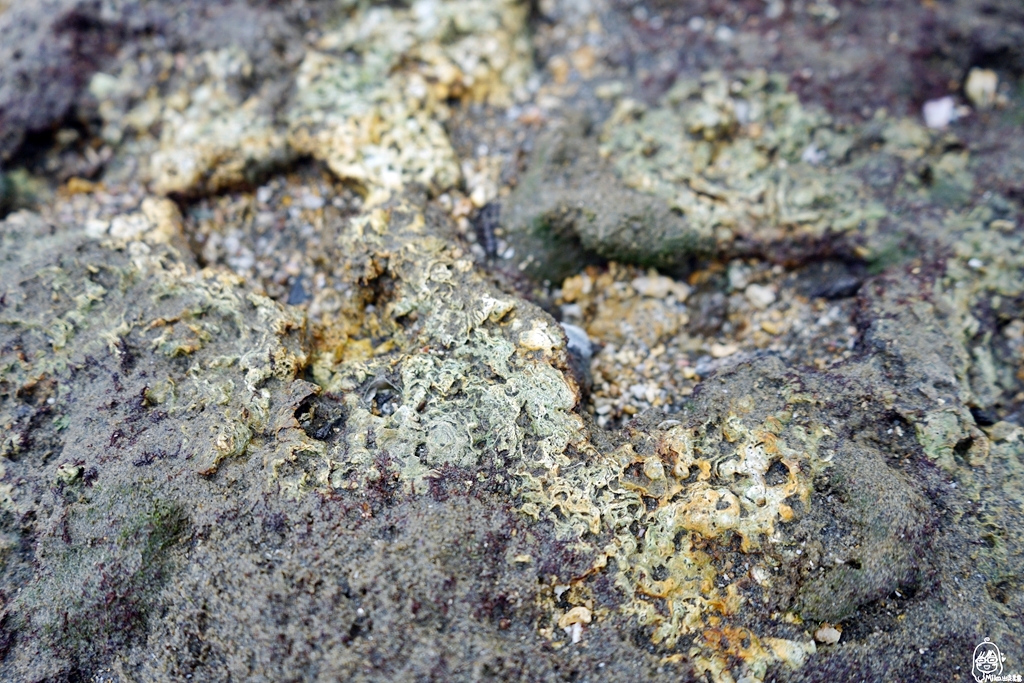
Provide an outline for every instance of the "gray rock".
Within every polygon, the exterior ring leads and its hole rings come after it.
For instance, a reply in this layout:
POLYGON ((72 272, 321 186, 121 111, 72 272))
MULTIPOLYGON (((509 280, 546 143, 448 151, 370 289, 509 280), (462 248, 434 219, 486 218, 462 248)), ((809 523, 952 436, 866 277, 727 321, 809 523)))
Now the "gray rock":
POLYGON ((532 255, 524 271, 536 278, 559 282, 599 257, 660 267, 676 264, 693 254, 710 253, 713 244, 689 229, 685 220, 658 198, 626 187, 599 155, 596 137, 588 131, 589 123, 578 115, 544 135, 537 141, 528 169, 503 207, 502 222, 509 242, 519 253, 532 255))

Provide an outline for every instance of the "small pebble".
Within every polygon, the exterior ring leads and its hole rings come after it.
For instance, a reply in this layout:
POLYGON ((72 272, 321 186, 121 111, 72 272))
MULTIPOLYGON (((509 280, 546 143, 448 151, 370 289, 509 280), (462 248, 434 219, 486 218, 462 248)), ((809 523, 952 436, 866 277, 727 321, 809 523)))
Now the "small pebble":
POLYGON ((643 276, 634 279, 631 284, 638 293, 644 296, 655 298, 665 298, 671 290, 672 279, 662 276, 643 276))
POLYGON ((756 309, 763 310, 769 307, 776 299, 776 295, 773 289, 769 287, 755 284, 752 284, 747 286, 744 292, 746 298, 756 309))
POLYGON ((590 624, 592 620, 592 613, 586 606, 575 606, 559 618, 558 625, 563 628, 575 624, 590 624))
POLYGON ((827 152, 818 149, 814 144, 811 144, 806 147, 801 155, 801 159, 802 161, 811 165, 816 165, 823 162, 827 157, 827 152))
POLYGON ((986 109, 992 106, 995 102, 998 84, 998 77, 996 73, 989 69, 972 68, 969 73, 964 88, 968 98, 978 109, 986 109))
POLYGON ((325 200, 319 196, 311 194, 307 194, 302 199, 302 207, 308 210, 316 210, 322 208, 325 204, 325 200))
POLYGON ((589 338, 585 330, 578 326, 567 323, 560 323, 565 332, 568 341, 567 346, 568 349, 577 353, 584 361, 589 362, 593 355, 593 344, 589 338))
POLYGON ((109 222, 97 219, 90 219, 85 222, 85 234, 91 239, 99 239, 106 234, 109 228, 109 222))
POLYGON ((1021 427, 1013 423, 1005 421, 999 421, 986 429, 987 434, 993 442, 1010 441, 1016 441, 1024 431, 1021 427))
POLYGON ((829 645, 833 645, 839 642, 841 636, 841 632, 832 626, 826 624, 816 630, 814 636, 817 641, 829 645))
POLYGON ((710 346, 710 353, 713 358, 724 358, 735 354, 739 349, 736 344, 721 344, 715 343, 710 346))
POLYGON ((956 110, 955 103, 952 97, 947 96, 945 97, 927 101, 923 106, 922 111, 926 126, 933 129, 943 129, 956 119, 956 110))

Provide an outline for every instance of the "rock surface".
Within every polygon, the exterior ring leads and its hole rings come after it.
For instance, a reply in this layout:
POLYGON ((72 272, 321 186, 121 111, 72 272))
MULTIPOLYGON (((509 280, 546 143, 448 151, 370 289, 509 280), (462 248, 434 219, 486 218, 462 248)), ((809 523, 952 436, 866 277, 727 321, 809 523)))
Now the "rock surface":
POLYGON ((882 28, 870 7, 770 3, 754 12, 706 4, 419 1, 410 3, 84 3, 0 3, 0 50, 12 51, 0 74, 0 518, 0 679, 21 681, 300 680, 711 680, 715 681, 966 680, 975 646, 987 637, 1007 654, 1006 672, 1023 669, 1024 565, 1024 249, 1015 132, 1024 100, 1006 87, 975 112, 957 80, 977 66, 1015 84, 1021 59, 1010 4, 962 2, 903 8, 882 28), (939 95, 958 98, 965 115, 940 132, 922 126, 918 105, 939 95), (887 55, 877 93, 852 65, 874 65, 887 55), (52 65, 78 55, 75 70, 54 75, 52 65))

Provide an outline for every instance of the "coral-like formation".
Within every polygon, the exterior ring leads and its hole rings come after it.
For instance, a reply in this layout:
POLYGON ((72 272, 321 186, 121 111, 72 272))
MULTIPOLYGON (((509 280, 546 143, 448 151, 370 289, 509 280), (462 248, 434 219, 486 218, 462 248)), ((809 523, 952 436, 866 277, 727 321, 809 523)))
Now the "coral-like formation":
POLYGON ((376 209, 352 219, 338 237, 348 260, 339 266, 349 279, 343 284, 354 297, 319 324, 321 341, 314 349, 313 373, 326 392, 340 397, 335 408, 344 427, 342 436, 327 446, 315 484, 354 489, 393 475, 406 491, 424 491, 446 466, 491 473, 501 485, 531 468, 549 469, 565 463, 566 448, 584 439, 583 422, 576 412, 580 391, 566 371, 566 343, 564 331, 538 308, 483 284, 463 250, 440 237, 437 226, 426 224, 423 213, 413 206, 401 204, 376 209), (356 338, 347 338, 343 330, 352 330, 356 338))
POLYGON ((712 72, 699 81, 680 81, 665 95, 663 105, 650 110, 629 99, 621 101, 604 128, 601 154, 611 159, 620 178, 629 187, 659 197, 686 220, 688 228, 703 238, 714 238, 724 247, 737 236, 768 242, 779 241, 785 236, 812 241, 829 232, 841 233, 876 222, 885 214, 882 206, 870 203, 855 176, 833 167, 846 161, 853 140, 832 128, 830 118, 819 110, 805 108, 788 89, 784 77, 757 72, 734 81, 712 72))
POLYGON ((139 150, 149 157, 147 172, 157 193, 193 194, 219 191, 251 183, 300 154, 323 160, 338 177, 386 194, 414 183, 440 191, 458 184, 462 174, 444 127, 452 101, 508 106, 516 95, 522 98, 530 65, 525 6, 515 2, 487 3, 432 2, 424 0, 407 7, 350 7, 334 20, 295 70, 293 82, 257 72, 248 54, 237 45, 205 51, 178 65, 168 53, 158 68, 180 71, 179 77, 143 93, 138 65, 126 63, 117 76, 100 72, 91 78, 90 91, 99 101, 107 137, 118 143, 126 131, 142 136, 139 150), (144 141, 148 131, 159 128, 159 139, 144 141))
MULTIPOLYGON (((660 4, 512 0, 305 3, 224 2, 208 6, 212 38, 183 4, 60 1, 35 35, 72 37, 50 52, 0 45, 0 158, 27 140, 22 169, 0 168, 0 677, 11 680, 831 680, 953 677, 981 636, 1022 652, 1017 616, 1024 609, 1024 245, 1015 172, 988 161, 977 131, 1016 129, 1006 74, 976 68, 943 130, 928 129, 898 109, 865 111, 818 100, 805 89, 815 74, 738 66, 777 41, 660 4), (38 79, 54 60, 121 35, 127 46, 41 84, 12 106, 17 77, 38 79)), ((807 25, 839 28, 862 9, 813 2, 807 25)), ((0 0, 0 37, 33 12, 0 0)))
POLYGON ((529 48, 525 28, 527 7, 517 2, 433 2, 425 0, 401 8, 382 6, 360 12, 344 21, 339 29, 327 32, 307 55, 297 73, 295 101, 289 114, 290 140, 296 150, 323 160, 339 177, 356 181, 378 190, 397 190, 412 182, 443 191, 460 180, 460 168, 443 126, 451 100, 509 106, 517 89, 522 92, 529 69, 529 48))

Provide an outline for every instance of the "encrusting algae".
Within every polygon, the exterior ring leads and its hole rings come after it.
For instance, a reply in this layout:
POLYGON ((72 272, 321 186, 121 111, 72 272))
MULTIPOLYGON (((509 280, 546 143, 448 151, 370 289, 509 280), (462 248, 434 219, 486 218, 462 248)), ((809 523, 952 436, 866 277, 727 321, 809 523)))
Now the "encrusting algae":
MULTIPOLYGON (((7 219, 5 236, 11 241, 34 235, 30 247, 34 256, 25 260, 21 273, 37 284, 35 290, 7 294, 11 307, 0 323, 46 341, 49 352, 5 362, 5 381, 11 383, 61 373, 93 355, 113 353, 126 364, 133 362, 129 346, 142 344, 168 359, 182 359, 188 365, 184 374, 154 375, 140 400, 172 416, 183 416, 184 448, 194 455, 197 472, 212 473, 223 459, 244 454, 253 435, 264 431, 270 418, 268 380, 290 381, 307 362, 298 337, 303 318, 244 287, 244 279, 220 270, 196 270, 180 260, 182 254, 172 245, 183 240, 176 208, 165 200, 146 200, 141 211, 111 220, 110 232, 127 223, 138 229, 118 237, 104 234, 99 243, 83 240, 83 258, 68 266, 48 264, 48 225, 30 213, 15 214, 7 219), (37 312, 35 318, 18 316, 18 309, 32 311, 31 300, 41 292, 49 292, 55 303, 67 299, 71 306, 54 306, 37 312)), ((17 454, 17 439, 8 439, 4 455, 17 454)))
MULTIPOLYGON (((811 481, 829 459, 818 451, 828 427, 799 425, 786 410, 762 417, 749 398, 738 398, 725 418, 660 428, 604 454, 591 444, 577 408, 580 391, 568 373, 564 332, 538 308, 485 285, 460 249, 441 239, 416 208, 399 202, 354 218, 341 236, 353 293, 346 304, 314 325, 313 373, 324 390, 316 409, 338 416, 340 437, 324 441, 307 437, 281 445, 268 465, 270 478, 294 496, 310 488, 354 490, 385 485, 420 493, 454 467, 473 479, 508 488, 526 515, 554 524, 558 537, 594 558, 591 572, 610 571, 626 598, 621 609, 651 629, 652 641, 672 646, 683 636, 698 636, 693 655, 713 669, 725 666, 714 652, 720 641, 699 635, 736 614, 744 599, 732 585, 720 588, 721 578, 704 547, 739 536, 741 551, 755 557, 764 540, 774 538, 777 524, 793 521, 810 503, 811 481), (339 328, 387 340, 380 343, 336 334, 339 328)), ((762 671, 772 660, 798 664, 814 644, 769 639, 763 647, 751 631, 750 667, 762 671)), ((310 384, 305 398, 320 392, 310 384)))
MULTIPOLYGON (((0 388, 8 401, 0 414, 0 511, 22 520, 34 513, 43 488, 23 485, 33 429, 46 420, 65 440, 40 456, 57 507, 52 526, 80 524, 97 567, 115 545, 143 565, 111 603, 148 606, 166 571, 162 552, 186 536, 190 512, 169 498, 189 489, 139 492, 141 516, 126 517, 115 542, 99 535, 101 505, 129 507, 135 493, 107 487, 91 462, 63 457, 63 443, 91 442, 94 417, 77 412, 67 391, 77 373, 93 373, 114 387, 101 401, 114 425, 96 462, 125 447, 141 469, 156 463, 220 493, 250 485, 253 507, 215 518, 226 527, 270 498, 298 508, 316 499, 339 504, 331 514, 373 516, 373 503, 487 489, 534 532, 554 537, 552 559, 511 551, 501 560, 530 576, 531 628, 551 649, 598 640, 596 629, 630 629, 634 644, 650 643, 665 666, 684 662, 719 683, 764 681, 772 671, 798 670, 816 656, 815 620, 829 648, 864 638, 830 625, 907 587, 953 597, 921 579, 973 542, 962 566, 1012 567, 997 497, 1019 503, 1021 430, 1009 422, 984 423, 976 414, 1002 404, 1024 369, 1024 324, 1019 319, 1024 251, 1009 202, 992 193, 967 209, 975 189, 970 156, 953 137, 884 114, 848 127, 798 99, 783 76, 760 71, 682 78, 647 104, 612 86, 607 121, 568 116, 537 136, 534 156, 502 203, 502 251, 487 263, 564 283, 554 302, 605 348, 589 369, 635 396, 622 430, 610 431, 610 402, 588 410, 563 325, 480 266, 450 219, 459 203, 462 219, 499 196, 499 156, 460 161, 447 129, 456 102, 502 108, 528 100, 532 61, 527 2, 419 0, 409 3, 341 3, 337 15, 310 38, 283 81, 256 78, 257 60, 238 46, 152 59, 169 76, 144 92, 136 65, 91 79, 106 142, 142 162, 138 172, 156 194, 190 198, 249 185, 303 156, 315 159, 358 198, 334 227, 324 216, 325 193, 300 195, 291 218, 333 239, 330 283, 313 286, 306 311, 257 293, 240 274, 195 265, 176 204, 156 196, 61 233, 37 215, 20 211, 5 218, 0 244, 8 263, 0 305, 0 388), (637 366, 684 338, 696 350, 714 333, 684 332, 714 287, 616 263, 579 274, 580 254, 671 270, 698 256, 760 255, 779 264, 748 283, 740 257, 720 273, 766 335, 779 336, 782 263, 826 244, 882 270, 901 258, 910 220, 921 220, 914 235, 953 240, 941 276, 870 281, 846 323, 849 351, 833 364, 796 373, 793 360, 730 331, 710 344, 708 372, 683 365, 697 386, 676 397, 662 385, 611 379, 613 343, 628 348, 615 363, 637 366), (994 540, 983 549, 967 523, 935 539, 932 515, 968 521, 974 504, 994 540), (944 208, 924 216, 892 210, 918 200, 944 208), (130 377, 139 387, 130 402, 121 394, 130 377)), ((64 560, 18 599, 33 627, 60 632, 58 610, 32 613, 54 583, 77 580, 64 560)), ((93 600, 69 607, 73 622, 109 612, 98 587, 93 600)), ((60 533, 48 531, 39 558, 65 557, 60 533)), ((250 224, 283 231, 265 199, 250 224)), ((303 592, 317 593, 324 579, 305 567, 303 592)), ((1009 612, 1014 603, 996 597, 981 606, 1009 612)), ((806 298, 785 315, 810 319, 806 298)), ((368 599, 350 633, 370 623, 368 599)), ((77 655, 92 645, 60 645, 77 655)))
POLYGON ((566 462, 565 448, 584 438, 583 421, 575 411, 580 391, 565 373, 565 332, 537 307, 483 284, 463 251, 425 226, 423 214, 411 206, 396 203, 353 219, 340 237, 351 260, 341 266, 352 276, 349 284, 357 293, 344 308, 324 317, 314 334, 322 340, 314 349, 313 373, 326 392, 340 396, 338 408, 344 415, 344 437, 328 447, 318 484, 351 489, 381 477, 396 476, 404 490, 425 492, 430 478, 447 465, 492 472, 500 484, 528 462, 547 469, 566 462), (373 347, 368 339, 338 337, 338 327, 388 340, 373 347), (376 288, 383 293, 371 301, 361 298, 376 288))
POLYGON ((700 80, 678 81, 657 106, 649 108, 631 99, 622 99, 602 130, 600 148, 626 186, 661 199, 686 220, 687 227, 701 237, 717 241, 719 248, 727 247, 738 236, 756 236, 759 241, 776 242, 791 234, 813 241, 831 233, 871 230, 885 214, 885 208, 870 199, 856 176, 843 168, 854 142, 851 135, 834 129, 831 118, 821 110, 803 107, 782 76, 758 71, 733 81, 718 73, 705 73, 700 80))
POLYGON ((441 2, 422 0, 407 7, 375 6, 344 21, 339 29, 325 33, 300 66, 296 78, 297 93, 289 115, 289 141, 296 150, 322 160, 339 177, 361 183, 371 190, 398 190, 412 182, 440 191, 453 186, 460 180, 460 167, 443 126, 449 114, 449 100, 510 106, 518 89, 520 98, 531 67, 529 41, 526 32, 527 6, 518 2, 441 2))
POLYGON ((528 6, 511 0, 462 2, 421 0, 408 6, 347 7, 307 52, 295 71, 293 89, 269 80, 253 91, 254 65, 246 52, 236 46, 203 52, 176 66, 172 59, 164 68, 180 72, 162 88, 139 93, 137 65, 128 62, 119 75, 97 74, 91 84, 109 139, 117 142, 129 131, 136 136, 131 145, 151 159, 144 171, 157 193, 192 195, 220 191, 244 185, 304 154, 323 161, 338 177, 358 184, 367 192, 389 193, 413 183, 441 191, 459 183, 462 172, 444 127, 453 101, 507 106, 524 97, 526 80, 532 69, 526 25, 528 6), (159 128, 159 140, 149 133, 159 128))

